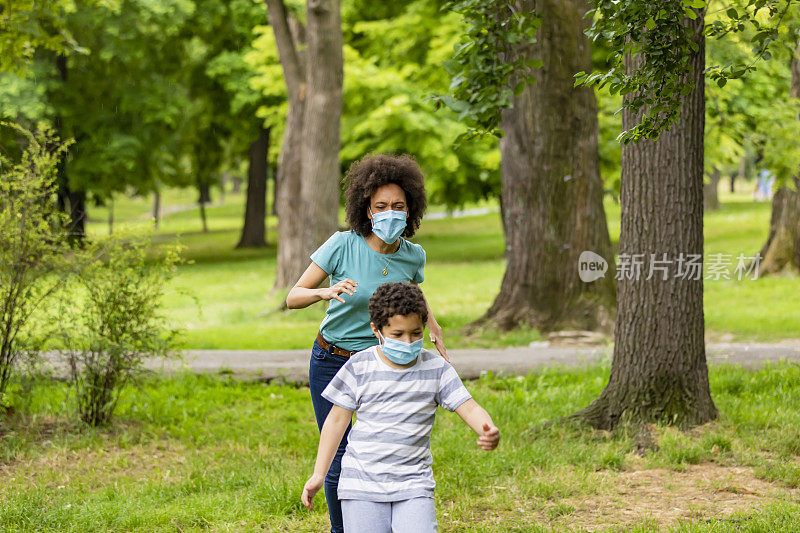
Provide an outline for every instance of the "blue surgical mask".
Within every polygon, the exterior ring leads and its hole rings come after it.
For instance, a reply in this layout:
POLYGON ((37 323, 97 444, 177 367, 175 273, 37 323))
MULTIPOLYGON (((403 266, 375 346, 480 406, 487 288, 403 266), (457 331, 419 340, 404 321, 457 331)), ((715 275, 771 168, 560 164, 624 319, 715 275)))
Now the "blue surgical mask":
POLYGON ((394 243, 403 232, 406 227, 407 216, 406 212, 402 211, 386 210, 388 211, 377 212, 372 214, 372 231, 382 240, 388 244, 394 243))
POLYGON ((396 339, 386 338, 381 335, 382 345, 381 345, 383 353, 389 360, 397 364, 403 365, 411 362, 418 357, 423 345, 423 338, 411 343, 407 343, 396 339))

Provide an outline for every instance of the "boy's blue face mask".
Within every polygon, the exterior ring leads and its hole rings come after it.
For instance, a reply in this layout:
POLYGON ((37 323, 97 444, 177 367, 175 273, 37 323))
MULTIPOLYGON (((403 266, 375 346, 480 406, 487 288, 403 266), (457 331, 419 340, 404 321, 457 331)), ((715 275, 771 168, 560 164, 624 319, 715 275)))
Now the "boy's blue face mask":
POLYGON ((389 360, 397 364, 403 365, 409 363, 418 357, 423 345, 423 338, 411 343, 407 343, 396 339, 386 338, 381 335, 382 345, 381 345, 383 353, 389 360))
POLYGON ((370 211, 372 218, 372 232, 387 244, 393 244, 406 228, 407 214, 403 211, 396 211, 390 210, 374 213, 370 211))

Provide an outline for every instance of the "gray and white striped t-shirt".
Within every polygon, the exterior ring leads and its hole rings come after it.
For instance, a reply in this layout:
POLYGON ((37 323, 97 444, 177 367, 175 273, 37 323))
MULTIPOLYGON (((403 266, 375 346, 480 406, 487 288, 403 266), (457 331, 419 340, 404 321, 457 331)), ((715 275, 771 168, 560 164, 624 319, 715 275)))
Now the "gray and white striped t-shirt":
POLYGON ((352 355, 324 390, 322 396, 338 406, 357 412, 356 421, 350 432, 345 454, 342 459, 338 490, 339 499, 353 499, 380 502, 399 501, 416 497, 432 496, 435 486, 431 467, 430 436, 438 405, 452 412, 471 397, 454 368, 440 356, 422 349, 415 365, 406 369, 394 369, 380 359, 375 346, 352 355))

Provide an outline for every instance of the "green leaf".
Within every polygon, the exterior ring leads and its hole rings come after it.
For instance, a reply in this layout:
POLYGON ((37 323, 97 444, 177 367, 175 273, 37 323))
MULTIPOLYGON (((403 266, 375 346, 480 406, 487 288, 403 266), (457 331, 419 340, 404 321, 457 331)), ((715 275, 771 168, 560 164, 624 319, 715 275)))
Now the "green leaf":
POLYGON ((733 19, 734 20, 738 20, 739 16, 737 10, 734 8, 729 8, 726 12, 729 18, 733 19))
POLYGON ((517 83, 514 89, 514 93, 517 97, 521 96, 524 90, 526 85, 525 81, 519 81, 521 82, 517 83))
POLYGON ((654 20, 651 16, 646 22, 645 24, 646 28, 650 30, 654 29, 656 25, 654 20))
POLYGON ((722 76, 717 79, 717 85, 721 88, 725 86, 727 82, 727 78, 723 76, 722 76))

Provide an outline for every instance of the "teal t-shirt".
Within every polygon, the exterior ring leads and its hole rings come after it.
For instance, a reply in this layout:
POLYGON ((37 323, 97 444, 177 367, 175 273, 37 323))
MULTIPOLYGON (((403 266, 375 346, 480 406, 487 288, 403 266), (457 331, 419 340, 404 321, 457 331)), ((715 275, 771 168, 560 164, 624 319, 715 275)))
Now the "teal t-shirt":
POLYGON ((369 325, 368 300, 380 284, 391 282, 410 282, 420 283, 424 280, 425 252, 420 245, 412 243, 401 237, 399 249, 394 254, 382 254, 373 250, 361 236, 352 231, 344 231, 335 233, 310 256, 311 260, 329 275, 331 286, 348 278, 359 284, 354 295, 340 294, 345 303, 332 299, 319 329, 325 339, 346 350, 357 351, 379 344, 369 325), (387 275, 382 274, 385 267, 387 275))

